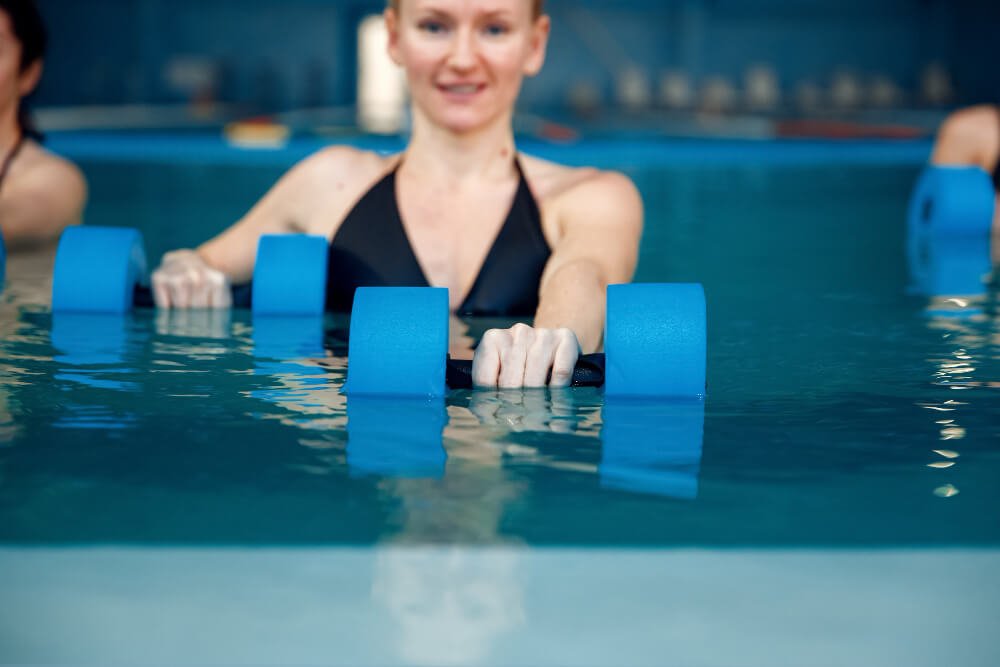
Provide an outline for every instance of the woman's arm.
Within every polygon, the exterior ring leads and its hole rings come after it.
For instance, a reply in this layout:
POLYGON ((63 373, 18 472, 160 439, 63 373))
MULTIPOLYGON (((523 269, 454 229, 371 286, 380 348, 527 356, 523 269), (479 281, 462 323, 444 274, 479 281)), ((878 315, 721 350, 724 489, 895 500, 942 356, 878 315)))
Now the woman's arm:
POLYGON ((560 235, 542 277, 540 288, 540 300, 533 328, 520 324, 508 329, 489 330, 477 348, 473 363, 473 382, 480 386, 518 387, 544 385, 548 376, 551 386, 568 386, 579 353, 600 350, 603 337, 606 286, 611 283, 627 282, 633 274, 637 260, 643 213, 641 197, 630 179, 618 173, 601 172, 566 192, 559 211, 560 235))
POLYGON ((602 172, 587 182, 586 187, 569 197, 562 219, 562 234, 544 271, 541 282, 539 307, 535 319, 535 326, 545 328, 565 327, 573 331, 584 354, 596 351, 601 347, 603 338, 605 289, 608 284, 626 282, 631 279, 636 266, 643 214, 641 198, 632 181, 620 173, 602 172))
POLYGON ((303 160, 282 176, 272 188, 238 222, 194 250, 184 249, 166 253, 160 266, 152 275, 154 298, 160 308, 227 307, 231 305, 230 283, 244 283, 251 280, 259 237, 264 234, 317 232, 308 228, 309 221, 318 218, 328 219, 331 227, 337 222, 338 195, 351 188, 344 188, 343 180, 358 179, 358 165, 365 156, 352 148, 334 147, 319 152, 303 160))

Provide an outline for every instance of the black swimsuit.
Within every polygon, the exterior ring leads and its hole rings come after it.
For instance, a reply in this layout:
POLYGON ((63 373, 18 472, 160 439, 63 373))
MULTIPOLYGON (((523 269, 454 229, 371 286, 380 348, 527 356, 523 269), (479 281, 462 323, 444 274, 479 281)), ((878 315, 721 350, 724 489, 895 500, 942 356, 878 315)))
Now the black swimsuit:
MULTIPOLYGON (((330 243, 327 291, 327 308, 336 311, 350 311, 355 289, 361 286, 429 286, 428 282, 416 258, 403 226, 396 199, 395 180, 397 165, 362 197, 347 215, 330 243)), ((510 210, 467 296, 456 312, 463 316, 504 316, 533 315, 538 305, 538 290, 542 273, 550 255, 550 249, 543 235, 539 210, 516 159, 519 182, 510 210)))

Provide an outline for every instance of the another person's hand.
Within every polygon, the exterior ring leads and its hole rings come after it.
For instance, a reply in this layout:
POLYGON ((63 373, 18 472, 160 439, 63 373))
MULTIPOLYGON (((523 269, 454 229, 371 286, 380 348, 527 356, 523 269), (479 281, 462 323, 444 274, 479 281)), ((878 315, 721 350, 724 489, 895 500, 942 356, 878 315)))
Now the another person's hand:
POLYGON ((580 352, 580 345, 574 332, 567 328, 534 328, 525 324, 519 323, 508 329, 490 329, 485 333, 476 349, 472 367, 472 378, 474 386, 507 388, 548 386, 557 387, 567 386, 572 382, 573 371, 580 352))
POLYGON ((211 267, 194 250, 177 250, 166 254, 160 266, 152 275, 153 296, 158 308, 227 308, 231 306, 232 300, 229 281, 225 274, 211 267))

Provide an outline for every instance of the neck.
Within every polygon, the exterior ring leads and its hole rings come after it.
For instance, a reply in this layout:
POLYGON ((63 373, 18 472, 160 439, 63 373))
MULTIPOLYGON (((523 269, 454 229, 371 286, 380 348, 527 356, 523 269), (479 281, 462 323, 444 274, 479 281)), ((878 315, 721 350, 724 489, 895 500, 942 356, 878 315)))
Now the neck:
POLYGON ((499 119, 494 123, 477 131, 459 134, 437 127, 415 109, 412 135, 406 150, 403 168, 428 177, 445 179, 453 183, 473 179, 500 179, 509 177, 512 172, 515 151, 513 134, 509 115, 499 119))

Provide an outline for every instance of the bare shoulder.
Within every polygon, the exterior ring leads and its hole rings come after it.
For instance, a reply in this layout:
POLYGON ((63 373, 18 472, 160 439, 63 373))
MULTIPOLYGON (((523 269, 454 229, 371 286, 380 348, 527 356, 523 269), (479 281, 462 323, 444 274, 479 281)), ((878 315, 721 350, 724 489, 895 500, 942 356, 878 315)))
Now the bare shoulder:
POLYGON ((276 225, 283 230, 330 236, 335 232, 339 222, 348 209, 392 164, 396 156, 383 156, 377 153, 343 146, 331 146, 309 155, 287 171, 271 189, 243 219, 263 229, 272 229, 276 225))
POLYGON ((20 192, 23 196, 45 204, 38 204, 40 211, 43 207, 47 212, 46 217, 60 224, 70 223, 79 219, 87 198, 87 187, 86 180, 81 170, 72 162, 48 150, 31 140, 25 144, 21 158, 14 163, 15 168, 10 175, 10 189, 20 192))
POLYGON ((949 115, 943 123, 943 128, 978 134, 985 133, 997 134, 1000 130, 1000 112, 996 106, 990 105, 978 105, 957 110, 949 115))
POLYGON ((86 182, 82 172, 75 164, 35 143, 31 142, 25 144, 24 151, 23 174, 33 183, 45 183, 54 190, 68 188, 75 191, 86 192, 86 182))
POLYGON ((932 159, 935 163, 973 163, 989 169, 996 164, 998 151, 1000 153, 1000 112, 995 105, 978 105, 957 110, 949 115, 942 124, 939 130, 932 159))
POLYGON ((592 167, 571 167, 525 155, 521 161, 527 179, 541 207, 554 209, 563 220, 581 220, 603 219, 641 225, 642 215, 642 203, 640 194, 632 180, 621 172, 597 169, 592 167))
POLYGON ((326 188, 334 184, 349 184, 355 182, 368 182, 387 169, 389 164, 394 158, 381 155, 372 151, 366 151, 346 146, 330 146, 310 155, 294 166, 287 176, 307 181, 322 183, 326 188))

